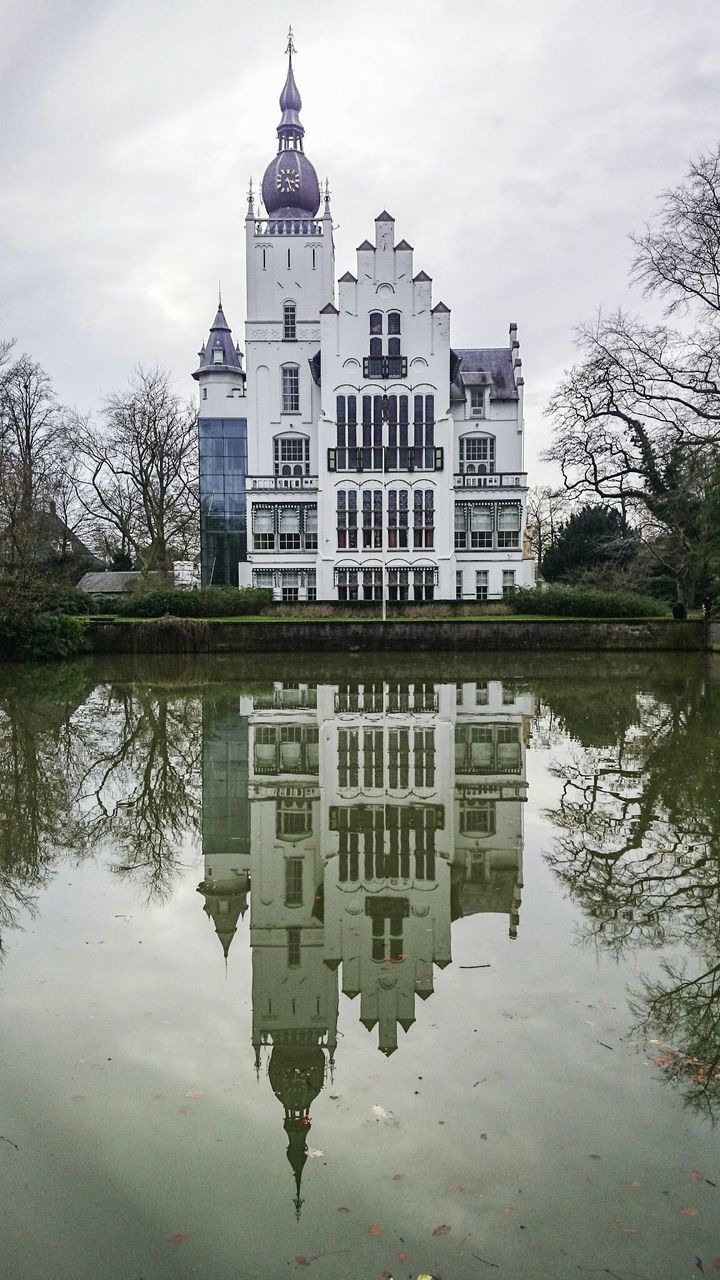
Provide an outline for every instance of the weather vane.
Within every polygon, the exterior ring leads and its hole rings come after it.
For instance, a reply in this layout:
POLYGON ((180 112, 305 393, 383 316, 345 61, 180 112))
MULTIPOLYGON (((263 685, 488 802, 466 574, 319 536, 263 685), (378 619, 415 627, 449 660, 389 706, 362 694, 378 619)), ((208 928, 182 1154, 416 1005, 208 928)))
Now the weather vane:
POLYGON ((292 54, 296 52, 296 48, 294 44, 293 33, 292 26, 289 26, 288 35, 288 41, 286 49, 286 53, 292 58, 292 54))

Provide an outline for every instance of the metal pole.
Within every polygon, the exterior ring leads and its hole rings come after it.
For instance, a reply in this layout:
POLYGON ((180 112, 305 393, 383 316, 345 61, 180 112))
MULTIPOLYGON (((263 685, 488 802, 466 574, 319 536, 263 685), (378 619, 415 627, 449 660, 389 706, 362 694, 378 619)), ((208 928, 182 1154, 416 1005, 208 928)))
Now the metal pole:
POLYGON ((386 590, 386 544, 387 532, 385 519, 386 509, 385 497, 387 493, 387 488, 384 482, 382 487, 381 530, 381 589, 382 611, 382 620, 384 624, 387 619, 386 590))

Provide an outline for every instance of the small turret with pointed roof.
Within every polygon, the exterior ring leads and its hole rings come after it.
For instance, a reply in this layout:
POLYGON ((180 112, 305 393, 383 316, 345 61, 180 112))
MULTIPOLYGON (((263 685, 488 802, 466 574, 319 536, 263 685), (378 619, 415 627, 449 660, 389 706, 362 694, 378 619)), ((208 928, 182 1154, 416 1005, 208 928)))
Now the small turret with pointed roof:
POLYGON ((224 314, 221 295, 219 290, 217 311, 210 332, 208 340, 199 350, 200 364, 192 375, 195 380, 199 380, 201 375, 231 372, 244 382, 245 375, 242 369, 242 357, 237 345, 233 344, 232 333, 224 314))

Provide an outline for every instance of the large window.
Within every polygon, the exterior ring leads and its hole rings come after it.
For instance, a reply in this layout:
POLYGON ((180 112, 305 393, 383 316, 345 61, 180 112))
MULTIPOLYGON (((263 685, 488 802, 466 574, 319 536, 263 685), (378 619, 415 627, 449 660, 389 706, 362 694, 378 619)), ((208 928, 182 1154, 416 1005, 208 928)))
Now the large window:
POLYGON ((389 549, 409 549, 409 494, 407 489, 390 489, 388 493, 388 510, 387 514, 388 528, 388 539, 387 544, 389 549))
POLYGON ((471 503, 455 503, 455 547, 456 551, 477 550, 499 550, 520 549, 521 507, 519 503, 471 503))
POLYGON ((253 586, 272 590, 274 599, 287 601, 300 600, 306 600, 311 601, 316 599, 316 571, 307 569, 300 570, 290 569, 253 569, 252 576, 252 582, 253 586))
POLYGON ((336 572, 336 577, 338 592, 338 599, 342 601, 364 600, 369 601, 379 601, 382 597, 382 572, 380 568, 339 568, 336 572))
POLYGON ((382 547, 382 491, 378 489, 370 491, 365 490, 362 495, 362 544, 364 549, 376 549, 382 547))
POLYGON ((455 550, 470 550, 493 549, 494 512, 492 504, 464 504, 457 503, 455 507, 455 550))
POLYGON ((358 548, 358 531, 357 490, 351 489, 349 490, 339 490, 337 494, 337 546, 339 550, 358 548))
POLYGON ((519 549, 521 510, 519 504, 500 504, 498 512, 498 549, 519 549))
POLYGON ((413 548, 432 548, 434 544, 434 492, 431 488, 423 490, 415 490, 413 496, 413 548))
POLYGON ((403 602, 411 599, 417 602, 433 600, 438 571, 433 567, 424 567, 420 568, 388 568, 388 599, 392 602, 403 602))
POLYGON ((274 440, 274 475, 279 476, 300 476, 309 474, 310 468, 310 442, 308 438, 303 436, 276 436, 274 440))
POLYGON ((253 551, 282 552, 304 552, 317 550, 317 504, 304 503, 291 505, 279 504, 261 506, 255 503, 252 514, 253 536, 253 551))
POLYGON ((300 406, 299 377, 299 366, 282 366, 282 412, 299 412, 300 406))
POLYGON ((484 416, 485 408, 485 388, 476 386, 470 389, 470 399, 471 413, 473 417, 477 417, 484 416))
POLYGON ((488 598, 489 582, 489 572, 485 570, 476 571, 476 600, 485 602, 488 598))
POLYGON ((285 301, 283 309, 283 340, 295 340, 297 336, 296 329, 296 306, 294 302, 290 301, 285 301))
POLYGON ((459 439, 459 458, 460 472, 467 474, 487 474, 494 473, 495 467, 495 438, 491 436, 466 436, 459 439))

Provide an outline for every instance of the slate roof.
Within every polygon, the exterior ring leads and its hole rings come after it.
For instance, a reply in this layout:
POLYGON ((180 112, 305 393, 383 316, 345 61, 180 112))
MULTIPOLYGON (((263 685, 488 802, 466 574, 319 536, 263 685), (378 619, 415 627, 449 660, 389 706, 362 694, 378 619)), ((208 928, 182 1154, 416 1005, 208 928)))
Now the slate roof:
POLYGON ((413 277, 413 282, 432 282, 432 277, 427 274, 424 270, 422 270, 413 277))
POLYGON ((413 251, 413 246, 408 243, 407 240, 403 239, 395 246, 395 251, 413 251))
MULTIPOLYGON (((513 350, 509 347, 502 348, 486 348, 456 349, 451 354, 451 400, 465 401, 465 374, 487 374, 490 380, 491 400, 518 400, 518 394, 513 371, 513 350), (453 369, 453 355, 461 362, 453 369)), ((479 382, 477 378, 471 378, 467 384, 479 382)))
POLYGON ((431 310, 431 313, 449 313, 450 309, 443 301, 439 301, 431 310))
POLYGON ((375 218, 375 222, 394 222, 395 220, 393 216, 389 214, 385 209, 383 212, 375 218))
POLYGON ((357 245, 357 251, 374 250, 375 246, 370 243, 366 238, 358 247, 357 245))
POLYGON ((357 279, 350 271, 346 271, 339 279, 339 283, 344 282, 350 282, 357 283, 357 279))
POLYGON ((219 304, 215 319, 210 329, 210 334, 208 340, 200 351, 200 364, 192 376, 198 381, 200 373, 234 372, 244 380, 245 375, 242 370, 240 356, 232 340, 232 333, 223 312, 222 305, 219 304), (213 355, 214 350, 221 350, 223 355, 222 361, 214 362, 213 355))

